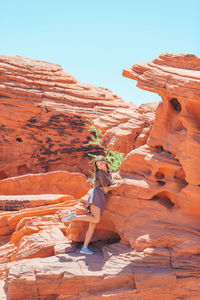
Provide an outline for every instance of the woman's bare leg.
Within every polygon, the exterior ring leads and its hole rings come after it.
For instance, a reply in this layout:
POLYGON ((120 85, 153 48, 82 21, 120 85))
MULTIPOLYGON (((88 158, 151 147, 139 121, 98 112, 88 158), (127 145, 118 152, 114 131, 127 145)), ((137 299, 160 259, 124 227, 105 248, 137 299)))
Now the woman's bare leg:
MULTIPOLYGON (((89 225, 88 229, 86 233, 85 239, 83 247, 87 247, 91 239, 95 229, 97 223, 94 223, 90 222, 89 225)), ((101 212, 100 208, 95 206, 92 204, 90 205, 91 211, 92 213, 95 218, 100 221, 101 216, 101 212)))
POLYGON ((100 215, 101 211, 100 208, 92 204, 90 204, 91 211, 92 215, 91 216, 87 215, 82 215, 74 216, 70 219, 73 221, 82 221, 94 223, 96 224, 99 223, 100 219, 100 215))
POLYGON ((95 223, 91 223, 90 221, 87 232, 86 233, 85 239, 83 247, 87 247, 91 239, 95 229, 96 225, 95 223))

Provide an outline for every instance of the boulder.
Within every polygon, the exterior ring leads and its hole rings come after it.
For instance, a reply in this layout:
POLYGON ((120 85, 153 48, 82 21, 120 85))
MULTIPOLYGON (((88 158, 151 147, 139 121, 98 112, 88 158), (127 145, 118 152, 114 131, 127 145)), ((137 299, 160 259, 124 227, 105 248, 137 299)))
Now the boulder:
POLYGON ((28 174, 10 178, 2 180, 0 180, 0 195, 29 195, 52 194, 58 194, 71 195, 77 199, 83 196, 89 191, 90 185, 86 180, 86 175, 79 173, 72 173, 65 171, 55 171, 53 172, 44 173, 36 174, 28 174))

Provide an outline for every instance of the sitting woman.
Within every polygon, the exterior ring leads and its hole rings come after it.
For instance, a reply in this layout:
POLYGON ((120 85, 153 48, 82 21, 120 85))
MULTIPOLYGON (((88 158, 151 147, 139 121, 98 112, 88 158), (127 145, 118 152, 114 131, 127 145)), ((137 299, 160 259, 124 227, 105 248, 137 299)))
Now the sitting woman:
POLYGON ((88 198, 87 203, 87 207, 88 211, 92 215, 76 215, 76 213, 72 213, 66 216, 62 220, 62 222, 71 221, 82 221, 89 222, 89 226, 86 234, 84 244, 80 252, 86 254, 94 254, 94 251, 92 251, 87 247, 91 239, 95 229, 97 223, 99 223, 104 209, 104 205, 106 201, 106 193, 113 189, 113 188, 118 187, 121 183, 121 181, 115 184, 113 184, 112 176, 110 172, 109 165, 105 157, 101 156, 97 156, 95 160, 94 171, 95 177, 94 182, 94 186, 91 191, 88 198))

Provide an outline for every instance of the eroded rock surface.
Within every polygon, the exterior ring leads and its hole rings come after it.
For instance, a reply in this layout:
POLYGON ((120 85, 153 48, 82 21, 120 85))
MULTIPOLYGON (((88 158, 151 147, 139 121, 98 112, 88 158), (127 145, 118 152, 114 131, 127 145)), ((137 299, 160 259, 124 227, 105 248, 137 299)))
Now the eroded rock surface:
MULTIPOLYGON (((200 105, 199 101, 200 91, 200 60, 193 55, 183 54, 163 54, 152 62, 137 64, 131 68, 124 70, 124 76, 138 80, 138 87, 159 93, 163 100, 158 107, 155 120, 146 144, 138 147, 129 152, 124 159, 120 168, 119 174, 124 181, 122 185, 114 190, 109 195, 102 221, 97 227, 96 234, 109 224, 110 228, 119 235, 120 239, 134 249, 131 260, 134 268, 140 268, 138 275, 138 280, 142 279, 141 285, 136 283, 136 287, 146 289, 154 286, 157 290, 165 289, 157 284, 152 284, 154 267, 157 279, 163 271, 167 277, 162 283, 167 282, 176 289, 175 294, 165 299, 177 299, 177 297, 186 297, 183 299, 198 299, 200 271, 199 264, 200 242, 200 220, 199 183, 200 177, 198 168, 200 148, 198 120, 200 119, 200 105), (149 268, 147 273, 141 268, 149 268)), ((77 224, 72 224, 72 235, 74 240, 83 240, 77 227, 73 228, 77 224)), ((83 198, 82 202, 83 208, 85 204, 83 198)), ((152 299, 149 293, 148 298, 152 299)), ((137 283, 137 274, 135 279, 137 283)))
POLYGON ((65 171, 55 171, 53 172, 42 173, 36 174, 28 174, 10 178, 2 180, 0 180, 0 195, 31 195, 36 194, 34 195, 47 194, 69 194, 73 196, 78 199, 86 194, 90 187, 90 184, 86 180, 85 175, 80 173, 72 173, 65 171))
POLYGON ((146 89, 157 93, 161 96, 163 101, 160 103, 156 113, 156 117, 147 145, 153 148, 152 155, 155 149, 163 155, 169 153, 179 167, 175 172, 171 164, 165 168, 160 167, 157 172, 152 174, 159 179, 163 179, 164 183, 171 179, 179 185, 179 191, 177 199, 177 205, 182 209, 184 214, 188 214, 200 216, 200 203, 197 199, 200 191, 200 174, 197 167, 200 163, 200 141, 199 136, 200 104, 199 100, 200 94, 200 59, 194 55, 190 54, 164 54, 149 63, 136 64, 132 68, 124 70, 124 75, 137 80, 140 88, 146 89))
MULTIPOLYGON (((103 150, 101 146, 89 144, 96 132, 90 132, 87 127, 89 118, 93 120, 102 116, 106 116, 110 119, 110 115, 114 112, 120 115, 122 110, 126 116, 126 120, 132 106, 107 89, 102 88, 83 83, 77 80, 70 74, 63 70, 60 65, 32 59, 15 56, 0 55, 0 133, 0 151, 1 155, 0 162, 0 179, 32 173, 42 173, 60 170, 74 172, 88 173, 90 157, 88 157, 88 153, 101 154, 103 150)), ((140 119, 140 125, 137 130, 138 134, 142 131, 146 121, 142 121, 142 113, 140 119)), ((143 119, 149 119, 146 124, 147 128, 155 115, 143 119)), ((113 125, 118 127, 119 121, 113 119, 113 125)), ((134 127, 134 124, 129 123, 129 132, 131 126, 134 127)))
MULTIPOLYGON (((88 194, 78 199, 65 195, 68 199, 61 198, 61 202, 55 198, 56 203, 12 211, 0 212, 0 234, 7 244, 0 246, 0 275, 5 284, 1 283, 0 288, 5 294, 9 292, 10 299, 71 299, 118 299, 154 300, 156 295, 157 300, 198 300, 200 292, 200 239, 199 174, 198 170, 199 158, 199 132, 198 123, 200 80, 200 60, 193 55, 183 54, 163 54, 152 62, 138 64, 124 71, 125 76, 138 80, 139 87, 158 93, 162 98, 162 102, 158 106, 154 123, 145 143, 131 144, 132 149, 128 148, 132 139, 124 147, 128 153, 124 159, 116 177, 122 180, 122 184, 113 190, 108 195, 104 213, 100 222, 97 226, 90 247, 96 254, 92 256, 84 256, 79 253, 87 228, 87 223, 81 222, 61 223, 61 218, 72 211, 81 214, 87 213, 86 204, 88 194)), ((151 106, 140 108, 151 124, 151 106)), ((103 129, 103 117, 96 120, 103 129)), ((105 130, 105 138, 111 128, 111 124, 105 130)), ((129 121, 124 117, 124 124, 129 121)), ((132 107, 133 111, 140 109, 132 107)), ((121 126, 119 120, 116 126, 121 126)), ((142 122, 138 125, 142 129, 142 122)))
POLYGON ((142 145, 146 144, 153 122, 155 118, 155 112, 159 103, 151 103, 143 104, 139 107, 131 106, 129 110, 125 109, 120 109, 105 116, 101 116, 93 121, 96 127, 101 129, 103 134, 101 140, 100 144, 106 148, 112 151, 116 151, 127 154, 132 150, 142 145))

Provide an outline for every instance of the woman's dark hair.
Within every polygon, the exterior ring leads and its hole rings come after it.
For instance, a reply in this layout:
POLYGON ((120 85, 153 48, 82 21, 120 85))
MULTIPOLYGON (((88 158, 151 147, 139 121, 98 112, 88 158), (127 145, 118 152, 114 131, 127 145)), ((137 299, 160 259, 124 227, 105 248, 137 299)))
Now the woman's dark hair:
POLYGON ((99 169, 100 168, 98 168, 96 163, 99 161, 103 161, 106 162, 107 170, 108 173, 110 173, 110 169, 109 164, 106 158, 107 157, 105 157, 101 155, 99 156, 97 156, 94 161, 94 171, 95 177, 96 179, 96 174, 99 169))

